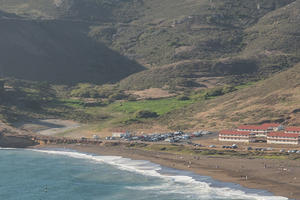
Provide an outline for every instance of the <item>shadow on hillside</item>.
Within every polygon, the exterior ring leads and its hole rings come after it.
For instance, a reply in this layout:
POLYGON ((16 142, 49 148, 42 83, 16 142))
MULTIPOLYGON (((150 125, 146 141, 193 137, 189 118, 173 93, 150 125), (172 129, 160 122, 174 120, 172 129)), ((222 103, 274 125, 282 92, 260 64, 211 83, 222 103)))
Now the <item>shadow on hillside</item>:
POLYGON ((0 69, 1 75, 23 79, 39 81, 47 81, 52 83, 67 84, 75 84, 81 82, 89 82, 98 84, 111 83, 116 82, 134 73, 144 70, 144 67, 112 50, 100 43, 94 41, 86 35, 88 35, 89 26, 83 23, 62 21, 32 21, 15 19, 15 20, 4 19, 0 17, 0 69))

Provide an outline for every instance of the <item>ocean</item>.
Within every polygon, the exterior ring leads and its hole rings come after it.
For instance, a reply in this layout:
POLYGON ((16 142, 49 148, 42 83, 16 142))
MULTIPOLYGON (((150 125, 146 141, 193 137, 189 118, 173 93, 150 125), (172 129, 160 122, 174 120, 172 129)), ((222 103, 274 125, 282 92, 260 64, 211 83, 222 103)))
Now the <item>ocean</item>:
POLYGON ((189 172, 166 168, 148 161, 137 161, 120 157, 112 156, 101 156, 60 149, 50 150, 10 149, 0 149, 0 200, 286 200, 287 198, 274 196, 266 191, 256 190, 244 188, 236 184, 216 181, 209 177, 197 175, 189 172))

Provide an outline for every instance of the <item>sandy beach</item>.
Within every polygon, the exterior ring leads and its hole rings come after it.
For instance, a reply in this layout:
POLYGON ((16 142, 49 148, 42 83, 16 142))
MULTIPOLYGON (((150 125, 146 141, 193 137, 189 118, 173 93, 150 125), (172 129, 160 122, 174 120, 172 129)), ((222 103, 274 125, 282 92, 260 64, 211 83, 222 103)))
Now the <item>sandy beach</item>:
POLYGON ((75 151, 105 155, 120 156, 137 160, 147 160, 167 167, 190 171, 200 175, 209 176, 220 181, 236 183, 248 188, 266 190, 278 196, 283 196, 292 199, 300 199, 300 161, 283 159, 261 159, 233 158, 210 156, 199 156, 175 154, 167 152, 150 151, 136 148, 132 148, 125 144, 109 145, 93 145, 89 144, 85 145, 63 144, 65 145, 54 145, 38 146, 34 148, 63 148, 77 150, 75 151))

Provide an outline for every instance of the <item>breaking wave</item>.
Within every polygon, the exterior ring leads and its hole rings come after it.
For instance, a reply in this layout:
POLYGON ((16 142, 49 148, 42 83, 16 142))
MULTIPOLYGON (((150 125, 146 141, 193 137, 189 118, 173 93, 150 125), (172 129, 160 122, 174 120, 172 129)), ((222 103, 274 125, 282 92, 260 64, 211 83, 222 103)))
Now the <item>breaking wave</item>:
POLYGON ((79 159, 84 159, 96 163, 102 163, 110 165, 122 170, 128 171, 146 176, 156 177, 164 180, 162 184, 153 186, 128 186, 127 189, 136 191, 137 190, 153 191, 159 193, 163 193, 184 194, 189 199, 212 199, 249 200, 287 200, 288 198, 277 196, 273 196, 265 191, 255 190, 255 192, 246 192, 247 189, 240 186, 236 188, 229 186, 215 186, 208 181, 213 179, 203 180, 199 180, 192 175, 194 174, 187 175, 178 170, 170 170, 171 173, 162 173, 163 167, 157 164, 151 163, 150 161, 138 160, 134 160, 117 156, 104 156, 94 155, 70 151, 46 150, 39 150, 31 149, 31 151, 55 155, 66 156, 79 159))
POLYGON ((17 148, 6 148, 0 147, 0 150, 15 150, 17 148))

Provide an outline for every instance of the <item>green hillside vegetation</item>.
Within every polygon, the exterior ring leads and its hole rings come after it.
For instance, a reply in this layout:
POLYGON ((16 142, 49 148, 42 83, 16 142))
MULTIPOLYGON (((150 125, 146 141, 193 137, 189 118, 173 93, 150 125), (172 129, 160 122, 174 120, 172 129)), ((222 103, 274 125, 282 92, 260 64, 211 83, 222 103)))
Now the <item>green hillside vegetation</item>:
MULTIPOLYGON (((131 76, 121 82, 122 88, 143 89, 152 87, 181 86, 186 82, 198 82, 199 78, 216 76, 225 77, 227 82, 256 80, 291 66, 299 61, 299 54, 297 48, 299 44, 297 33, 299 29, 299 20, 294 19, 299 15, 299 1, 236 1, 232 0, 224 1, 184 1, 164 1, 145 1, 143 5, 148 7, 143 16, 133 21, 126 26, 118 24, 92 27, 90 36, 105 43, 123 54, 135 59, 150 69, 131 76), (268 30, 274 23, 278 23, 279 31, 268 30), (276 16, 271 20, 267 20, 271 16, 276 16)), ((199 87, 204 86, 199 83, 199 87)))
POLYGON ((269 72, 280 70, 291 66, 295 63, 299 62, 300 50, 299 51, 300 33, 300 23, 299 19, 300 5, 300 1, 296 1, 286 6, 277 10, 267 14, 258 21, 254 26, 250 27, 245 31, 247 44, 242 53, 242 56, 252 57, 257 60, 260 64, 264 66, 264 71, 269 72))
POLYGON ((114 85, 109 85, 101 86, 89 84, 80 84, 76 86, 70 87, 58 85, 54 85, 44 82, 36 82, 12 79, 5 79, 5 91, 1 94, 0 103, 0 120, 12 123, 19 121, 30 121, 41 118, 52 118, 69 119, 91 124, 98 132, 109 127, 110 129, 120 127, 129 128, 153 124, 157 118, 164 119, 177 110, 189 107, 196 103, 205 102, 234 91, 239 88, 227 86, 203 90, 186 92, 175 97, 171 97, 159 99, 133 100, 130 95, 126 95, 123 91, 115 90, 114 85))
MULTIPOLYGON (((110 1, 104 0, 31 0, 24 2, 16 0, 0 0, 0 10, 21 16, 23 20, 36 21, 40 29, 27 24, 25 30, 36 32, 43 41, 49 41, 44 45, 62 49, 59 55, 54 54, 51 58, 38 58, 36 53, 39 46, 28 41, 31 46, 21 46, 27 51, 21 55, 32 54, 36 56, 29 59, 37 61, 31 65, 44 70, 60 65, 68 71, 75 66, 80 64, 81 68, 89 68, 87 77, 91 76, 91 82, 98 78, 97 83, 106 83, 110 78, 114 81, 122 79, 135 72, 141 71, 141 67, 129 61, 124 60, 118 53, 141 64, 150 70, 138 73, 121 82, 121 89, 142 89, 154 87, 170 87, 171 89, 185 87, 207 87, 202 81, 214 77, 225 80, 214 83, 241 83, 262 78, 291 66, 299 61, 299 39, 298 35, 299 23, 297 19, 299 12, 299 0, 265 0, 251 1, 229 0, 194 0, 190 1, 174 0, 129 0, 125 1, 117 0, 110 1), (46 33, 53 32, 50 36, 41 32, 41 25, 46 33), (110 76, 97 76, 104 73, 110 76), (114 51, 107 49, 103 44, 104 44, 114 51), (121 58, 114 62, 115 57, 121 58), (46 63, 39 63, 39 59, 46 63), (62 60, 66 63, 62 65, 62 60), (98 71, 94 68, 102 69, 98 71)), ((88 82, 88 78, 73 77, 82 82, 88 82)), ((11 30, 3 25, 5 29, 19 34, 20 30, 11 30)), ((10 26, 21 26, 19 21, 11 24, 10 26)), ((19 35, 11 35, 12 38, 23 38, 19 35)), ((19 63, 7 63, 11 65, 19 65, 19 63)), ((38 76, 40 72, 37 72, 34 76, 38 76)))
POLYGON ((300 95, 299 90, 300 66, 299 64, 294 67, 265 80, 261 80, 257 82, 250 82, 246 84, 237 86, 225 86, 208 89, 204 89, 197 91, 192 90, 176 97, 152 100, 151 99, 134 101, 130 100, 129 96, 125 95, 118 99, 111 99, 109 95, 103 95, 103 90, 109 94, 116 91, 112 86, 107 85, 102 87, 95 85, 85 84, 71 88, 39 82, 32 82, 9 79, 5 80, 5 86, 14 89, 6 90, 1 96, 1 119, 10 122, 40 118, 52 117, 66 119, 71 119, 91 124, 94 129, 98 131, 121 127, 124 129, 134 130, 137 128, 150 128, 154 125, 163 129, 182 130, 193 130, 201 129, 218 130, 224 128, 231 128, 241 124, 256 124, 268 122, 278 122, 291 125, 300 125, 299 116, 300 105, 299 104, 300 95), (86 90, 92 90, 97 88, 101 97, 94 98, 78 97, 72 96, 80 88, 89 88, 86 90))
POLYGON ((6 87, 0 98, 0 120, 11 122, 20 120, 51 117, 77 120, 93 124, 97 130, 119 127, 126 129, 159 127, 164 129, 209 129, 230 128, 243 123, 282 122, 286 124, 299 124, 299 94, 300 30, 300 0, 150 0, 30 0, 26 1, 12 0, 0 0, 0 76, 5 78, 6 87), (135 91, 149 88, 164 89, 173 95, 172 97, 140 100, 135 91))

